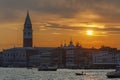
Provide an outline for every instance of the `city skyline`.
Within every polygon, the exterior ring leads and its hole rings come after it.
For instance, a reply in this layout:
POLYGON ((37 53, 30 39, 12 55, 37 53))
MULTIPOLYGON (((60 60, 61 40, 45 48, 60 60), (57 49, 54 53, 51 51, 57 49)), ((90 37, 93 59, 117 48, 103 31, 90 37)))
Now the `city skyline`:
POLYGON ((71 40, 71 36, 74 43, 74 44, 78 42, 84 47, 95 47, 97 48, 102 46, 103 45, 114 47, 120 49, 119 43, 120 37, 120 13, 119 8, 120 8, 118 0, 109 0, 104 1, 104 0, 99 1, 91 0, 92 1, 86 0, 87 1, 79 0, 68 0, 70 1, 62 0, 61 1, 55 0, 50 1, 48 0, 43 0, 25 1, 23 0, 19 1, 11 0, 13 1, 6 0, 4 1, 0 0, 1 11, 0 18, 1 16, 0 23, 1 27, 0 28, 0 49, 6 48, 10 48, 16 46, 22 46, 23 35, 22 34, 24 23, 27 11, 29 8, 31 20, 33 25, 33 36, 34 34, 33 40, 34 46, 49 47, 56 47, 60 46, 60 44, 65 42, 67 43, 71 40))

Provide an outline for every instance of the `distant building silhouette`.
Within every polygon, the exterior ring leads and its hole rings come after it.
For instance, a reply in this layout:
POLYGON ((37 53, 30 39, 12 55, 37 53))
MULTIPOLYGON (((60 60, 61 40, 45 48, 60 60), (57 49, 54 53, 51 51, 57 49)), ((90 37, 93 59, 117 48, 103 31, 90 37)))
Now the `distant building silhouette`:
POLYGON ((29 12, 27 12, 26 20, 25 20, 23 34, 23 47, 32 47, 32 40, 33 42, 32 35, 32 25, 31 20, 29 14, 29 12))
POLYGON ((27 12, 26 21, 25 19, 23 34, 23 47, 16 47, 4 50, 3 51, 0 55, 0 65, 4 66, 5 67, 10 67, 8 66, 15 67, 27 67, 31 66, 36 67, 43 65, 57 65, 59 69, 60 68, 114 68, 117 62, 119 61, 120 64, 120 51, 118 52, 117 48, 114 48, 103 46, 99 49, 93 48, 95 47, 89 48, 83 48, 78 42, 75 46, 74 43, 71 38, 69 44, 66 44, 66 41, 65 43, 60 45, 61 46, 56 48, 48 47, 33 47, 33 38, 32 23, 29 14, 29 12, 27 12))

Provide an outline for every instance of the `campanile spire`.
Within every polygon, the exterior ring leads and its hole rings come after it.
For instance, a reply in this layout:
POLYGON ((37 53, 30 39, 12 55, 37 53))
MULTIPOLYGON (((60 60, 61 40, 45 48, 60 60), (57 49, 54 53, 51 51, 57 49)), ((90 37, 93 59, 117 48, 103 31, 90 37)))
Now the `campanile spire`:
POLYGON ((29 11, 27 11, 27 15, 25 20, 23 34, 23 47, 32 47, 32 40, 33 42, 32 35, 32 25, 31 20, 29 15, 29 11))

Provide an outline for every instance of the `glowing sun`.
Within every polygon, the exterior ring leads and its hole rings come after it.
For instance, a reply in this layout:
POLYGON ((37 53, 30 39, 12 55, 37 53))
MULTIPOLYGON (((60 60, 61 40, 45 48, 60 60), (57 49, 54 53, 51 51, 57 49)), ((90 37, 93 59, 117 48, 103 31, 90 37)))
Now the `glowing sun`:
POLYGON ((92 36, 93 34, 93 30, 88 30, 87 29, 86 34, 92 36))

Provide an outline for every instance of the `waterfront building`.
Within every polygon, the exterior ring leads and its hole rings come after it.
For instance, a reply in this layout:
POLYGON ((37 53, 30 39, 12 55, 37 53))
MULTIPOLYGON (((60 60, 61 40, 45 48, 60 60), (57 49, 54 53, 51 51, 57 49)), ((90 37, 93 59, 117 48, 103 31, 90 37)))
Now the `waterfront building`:
MULTIPOLYGON (((105 47, 101 47, 98 52, 94 52, 93 57, 93 65, 99 68, 115 68, 117 61, 117 56, 119 55, 117 49, 115 48, 105 47)), ((118 57, 118 59, 119 59, 119 58, 118 57)))
POLYGON ((118 51, 115 58, 116 58, 116 64, 120 64, 120 51, 118 51))
POLYGON ((56 65, 60 68, 65 68, 66 64, 66 59, 65 50, 63 48, 59 47, 54 49, 53 48, 51 55, 52 59, 51 57, 52 63, 52 65, 56 65))
POLYGON ((0 65, 1 67, 3 62, 2 59, 2 52, 0 52, 0 65))
POLYGON ((115 60, 112 54, 107 53, 109 52, 103 51, 101 51, 93 55, 93 64, 115 64, 115 60))
POLYGON ((52 55, 53 59, 52 57, 53 62, 52 60, 53 63, 58 65, 58 67, 59 67, 62 68, 60 67, 69 68, 86 68, 92 65, 92 55, 93 51, 96 51, 96 49, 90 48, 89 49, 83 48, 77 43, 76 47, 75 44, 74 46, 72 39, 67 46, 65 42, 65 45, 63 46, 61 46, 57 48, 54 50, 53 51, 52 55))
POLYGON ((40 62, 41 58, 41 54, 37 54, 37 55, 30 56, 30 61, 29 62, 30 66, 36 67, 40 65, 41 63, 40 62))
POLYGON ((29 58, 29 62, 30 66, 39 67, 37 66, 46 65, 51 65, 52 63, 51 57, 52 59, 51 55, 51 51, 55 48, 35 48, 37 52, 37 54, 35 55, 30 56, 29 58))
POLYGON ((2 53, 2 58, 3 64, 1 65, 6 66, 16 66, 17 67, 22 66, 26 66, 27 62, 26 64, 27 60, 26 55, 26 52, 24 48, 12 48, 10 49, 4 50, 2 53))
POLYGON ((44 63, 46 64, 49 63, 49 65, 51 61, 51 57, 50 50, 52 50, 52 48, 39 48, 25 47, 27 48, 23 47, 25 48, 15 48, 7 49, 2 52, 2 60, 3 64, 1 65, 6 66, 18 67, 33 66, 38 66, 44 63))
POLYGON ((77 66, 75 62, 75 46, 73 44, 72 40, 71 40, 68 46, 64 47, 64 48, 66 51, 65 55, 66 53, 66 67, 70 68, 75 67, 77 66))

